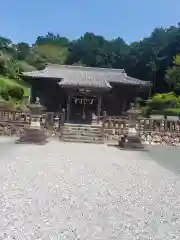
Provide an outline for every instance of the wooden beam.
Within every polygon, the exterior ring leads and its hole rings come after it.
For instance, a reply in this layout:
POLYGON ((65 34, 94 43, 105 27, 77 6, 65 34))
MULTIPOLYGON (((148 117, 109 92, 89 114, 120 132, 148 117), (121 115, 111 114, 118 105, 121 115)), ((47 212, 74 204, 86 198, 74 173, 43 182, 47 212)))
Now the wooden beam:
POLYGON ((71 96, 72 95, 68 94, 67 105, 67 112, 66 121, 69 122, 70 118, 70 110, 71 100, 71 96))

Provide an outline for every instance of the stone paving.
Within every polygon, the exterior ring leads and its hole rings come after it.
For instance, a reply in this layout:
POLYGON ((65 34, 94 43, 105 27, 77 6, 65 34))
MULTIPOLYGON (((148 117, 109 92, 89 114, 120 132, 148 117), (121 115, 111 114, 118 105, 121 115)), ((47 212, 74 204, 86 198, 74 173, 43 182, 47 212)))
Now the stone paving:
POLYGON ((53 141, 44 146, 28 145, 14 145, 14 139, 0 138, 0 239, 28 240, 56 240, 64 239, 93 240, 146 240, 150 239, 161 240, 180 239, 180 190, 179 163, 180 149, 169 149, 165 151, 157 148, 148 152, 133 152, 121 151, 114 147, 103 145, 64 143, 53 141), (171 156, 176 152, 177 156, 171 156))

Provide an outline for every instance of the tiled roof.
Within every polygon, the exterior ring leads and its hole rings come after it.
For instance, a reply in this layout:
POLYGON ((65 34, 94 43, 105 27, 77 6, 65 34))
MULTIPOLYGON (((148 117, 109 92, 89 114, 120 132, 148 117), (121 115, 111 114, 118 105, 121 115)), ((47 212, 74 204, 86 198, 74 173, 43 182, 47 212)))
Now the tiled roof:
POLYGON ((60 84, 61 86, 68 87, 83 87, 104 88, 111 88, 111 83, 116 83, 132 85, 147 85, 147 82, 127 76, 124 70, 125 69, 118 69, 102 68, 88 67, 69 65, 58 65, 48 64, 44 70, 38 71, 28 72, 24 72, 23 75, 26 76, 37 78, 42 78, 61 79, 60 84))

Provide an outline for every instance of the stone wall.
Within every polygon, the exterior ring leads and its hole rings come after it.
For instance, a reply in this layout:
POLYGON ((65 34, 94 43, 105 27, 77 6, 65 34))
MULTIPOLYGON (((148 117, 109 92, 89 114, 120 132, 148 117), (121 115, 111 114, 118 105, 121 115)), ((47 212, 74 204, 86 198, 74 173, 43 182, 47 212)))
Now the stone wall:
MULTIPOLYGON (((159 132, 153 131, 155 132, 143 132, 139 133, 140 137, 143 144, 154 145, 167 145, 176 146, 180 146, 180 132, 172 132, 174 133, 168 132, 159 132)), ((126 139, 127 135, 127 131, 123 133, 114 129, 113 130, 104 132, 104 136, 105 142, 117 144, 118 142, 122 137, 126 139)))
POLYGON ((27 127, 29 126, 27 125, 17 125, 5 123, 0 123, 0 136, 18 136, 18 137, 22 135, 27 127))
POLYGON ((144 133, 140 134, 142 143, 144 144, 153 145, 167 145, 176 146, 180 146, 180 131, 179 133, 175 133, 165 132, 164 133, 160 132, 154 132, 152 133, 144 133))
MULTIPOLYGON (((142 119, 137 119, 136 124, 136 129, 139 133, 141 137, 142 143, 146 144, 159 145, 170 145, 179 146, 180 144, 180 120, 170 120, 170 116, 168 119, 150 119, 146 118, 142 119)), ((117 143, 120 138, 121 140, 121 137, 126 137, 127 135, 129 123, 128 116, 123 116, 119 117, 108 117, 102 121, 102 126, 104 133, 104 137, 106 142, 111 142, 117 143)))

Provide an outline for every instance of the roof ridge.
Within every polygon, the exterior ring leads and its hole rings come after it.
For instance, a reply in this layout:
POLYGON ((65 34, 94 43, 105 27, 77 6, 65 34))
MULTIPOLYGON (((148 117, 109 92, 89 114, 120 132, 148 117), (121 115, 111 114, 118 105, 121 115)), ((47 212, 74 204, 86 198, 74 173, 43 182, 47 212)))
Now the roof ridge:
POLYGON ((78 69, 93 70, 108 71, 115 72, 126 73, 124 69, 107 68, 91 67, 84 66, 74 65, 68 65, 52 64, 50 63, 46 65, 46 68, 50 67, 57 68, 61 68, 63 67, 73 69, 78 69))

